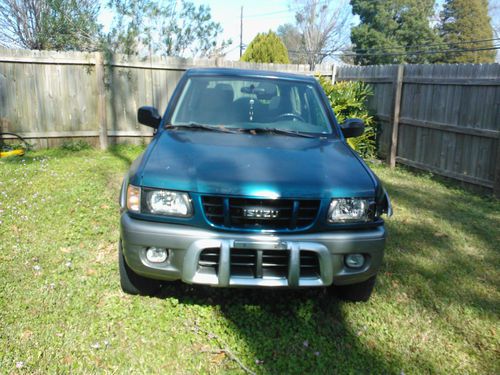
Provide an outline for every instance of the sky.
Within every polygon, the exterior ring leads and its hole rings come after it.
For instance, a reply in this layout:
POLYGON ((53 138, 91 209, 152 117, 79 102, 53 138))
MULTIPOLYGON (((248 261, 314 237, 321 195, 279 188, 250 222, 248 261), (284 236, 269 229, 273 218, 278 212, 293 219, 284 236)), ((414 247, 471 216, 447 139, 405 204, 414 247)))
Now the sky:
POLYGON ((289 5, 289 1, 285 0, 195 0, 195 4, 209 4, 211 8, 212 18, 216 21, 220 23, 224 30, 222 36, 223 39, 232 39, 233 43, 229 49, 225 59, 232 60, 239 60, 240 21, 241 6, 243 6, 243 44, 247 46, 257 34, 271 30, 275 30, 282 24, 294 22, 295 12, 289 5))
MULTIPOLYGON (((240 15, 242 5, 243 7, 243 44, 248 45, 257 34, 271 30, 275 31, 281 25, 287 23, 294 23, 296 10, 299 7, 291 0, 190 0, 196 5, 209 5, 211 10, 211 15, 213 20, 220 23, 224 31, 220 36, 220 41, 231 39, 233 44, 227 49, 226 60, 239 60, 240 26, 240 15)), ((112 15, 109 10, 103 9, 98 20, 104 25, 105 30, 109 27, 112 15)), ((329 0, 333 2, 341 1, 344 2, 347 0, 329 0)), ((101 0, 105 5, 106 1, 101 0)))
MULTIPOLYGON (((295 14, 297 7, 293 0, 189 0, 198 5, 210 5, 211 11, 212 19, 221 24, 223 31, 220 36, 219 41, 231 39, 233 44, 227 49, 226 60, 239 60, 240 18, 241 7, 243 6, 243 44, 247 46, 257 34, 271 30, 275 31, 281 25, 287 23, 294 23, 295 14)), ((500 28, 500 0, 489 0, 492 11, 490 13, 493 19, 493 24, 500 28)), ((113 15, 107 10, 103 9, 99 19, 105 28, 109 27, 113 15)), ((437 0, 436 2, 438 9, 442 6, 444 0, 437 0)), ((344 2, 347 0, 328 0, 332 3, 337 2, 344 2)), ((358 22, 354 16, 351 23, 353 26, 358 22)), ((497 56, 497 61, 500 61, 500 50, 497 56)), ((104 5, 107 0, 100 0, 104 5)))

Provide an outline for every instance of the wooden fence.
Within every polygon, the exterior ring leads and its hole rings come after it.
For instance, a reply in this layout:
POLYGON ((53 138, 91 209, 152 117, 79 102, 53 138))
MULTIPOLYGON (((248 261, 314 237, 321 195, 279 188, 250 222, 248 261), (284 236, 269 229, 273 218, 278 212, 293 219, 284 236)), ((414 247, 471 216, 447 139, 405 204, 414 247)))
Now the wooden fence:
POLYGON ((379 151, 381 155, 387 157, 388 163, 393 165, 397 162, 458 180, 492 189, 496 196, 500 196, 500 65, 496 64, 474 65, 464 64, 460 65, 394 65, 338 68, 336 80, 357 80, 369 83, 373 86, 374 94, 370 100, 369 105, 381 124, 379 140, 379 151))
MULTIPOLYGON (((101 53, 90 53, 12 50, 0 49, 0 127, 5 132, 15 132, 32 141, 38 147, 51 147, 68 138, 76 139, 83 138, 92 143, 106 147, 108 142, 130 141, 134 139, 140 141, 151 136, 151 129, 139 125, 136 120, 137 108, 143 105, 154 105, 161 110, 165 108, 181 76, 186 69, 194 67, 208 67, 212 66, 283 71, 305 74, 312 74, 308 65, 262 64, 226 61, 221 59, 205 60, 154 57, 143 59, 116 54, 105 62, 101 53)), ((323 75, 330 76, 334 75, 334 65, 323 65, 318 68, 323 75)))
POLYGON ((318 73, 336 80, 359 80, 372 84, 375 95, 369 100, 369 105, 381 124, 379 151, 392 166, 397 162, 491 189, 500 197, 500 125, 498 121, 500 113, 500 68, 499 64, 481 65, 394 65, 361 67, 325 65, 310 73, 308 65, 258 64, 212 60, 199 60, 155 57, 144 59, 115 55, 105 61, 100 53, 29 51, 0 49, 0 131, 18 133, 40 147, 52 147, 67 139, 84 139, 104 148, 109 143, 128 141, 142 142, 151 136, 151 130, 138 124, 136 120, 136 110, 142 105, 153 105, 163 110, 183 72, 190 67, 214 66, 284 71, 306 74, 318 73))

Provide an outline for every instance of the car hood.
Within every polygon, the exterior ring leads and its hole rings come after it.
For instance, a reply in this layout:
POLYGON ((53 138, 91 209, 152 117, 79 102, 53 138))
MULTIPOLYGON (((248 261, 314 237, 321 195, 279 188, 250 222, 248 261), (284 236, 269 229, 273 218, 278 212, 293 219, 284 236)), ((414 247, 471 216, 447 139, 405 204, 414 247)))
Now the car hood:
POLYGON ((236 134, 200 131, 168 130, 158 135, 150 153, 145 158, 139 172, 142 186, 185 191, 207 194, 217 194, 260 197, 264 198, 283 197, 297 198, 302 197, 327 198, 333 197, 374 196, 375 183, 367 170, 343 141, 337 140, 265 134, 236 134))

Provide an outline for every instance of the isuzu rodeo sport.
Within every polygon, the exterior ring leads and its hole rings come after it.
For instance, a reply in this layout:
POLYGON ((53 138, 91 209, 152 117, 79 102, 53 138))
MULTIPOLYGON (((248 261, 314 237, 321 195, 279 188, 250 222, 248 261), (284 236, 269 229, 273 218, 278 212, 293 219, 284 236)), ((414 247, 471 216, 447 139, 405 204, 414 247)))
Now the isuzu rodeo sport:
POLYGON ((380 181, 345 140, 363 134, 365 124, 357 118, 338 124, 327 97, 314 77, 272 72, 211 68, 189 70, 183 75, 162 117, 154 107, 140 107, 137 121, 155 129, 154 137, 145 151, 133 163, 123 182, 121 193, 121 237, 119 243, 119 266, 122 290, 132 294, 153 294, 164 283, 173 280, 222 287, 332 287, 346 300, 365 301, 370 297, 383 256, 386 234, 382 214, 391 214, 390 200, 380 181))

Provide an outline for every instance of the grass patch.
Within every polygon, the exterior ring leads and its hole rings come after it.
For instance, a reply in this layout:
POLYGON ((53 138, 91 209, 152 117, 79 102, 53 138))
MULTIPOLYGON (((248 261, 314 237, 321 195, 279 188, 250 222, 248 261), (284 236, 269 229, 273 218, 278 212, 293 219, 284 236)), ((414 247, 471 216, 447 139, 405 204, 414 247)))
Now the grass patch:
POLYGON ((143 148, 117 147, 108 152, 86 149, 77 152, 60 149, 28 153, 25 157, 0 159, 0 366, 2 372, 77 373, 101 372, 126 373, 242 373, 241 368, 220 349, 228 349, 255 373, 500 373, 498 353, 500 202, 400 169, 390 170, 381 164, 373 167, 384 182, 393 200, 395 216, 387 222, 389 237, 385 261, 372 299, 366 304, 339 303, 323 290, 286 291, 260 290, 223 290, 173 283, 164 287, 156 298, 127 296, 119 290, 116 246, 119 234, 118 192, 122 175, 143 148))

